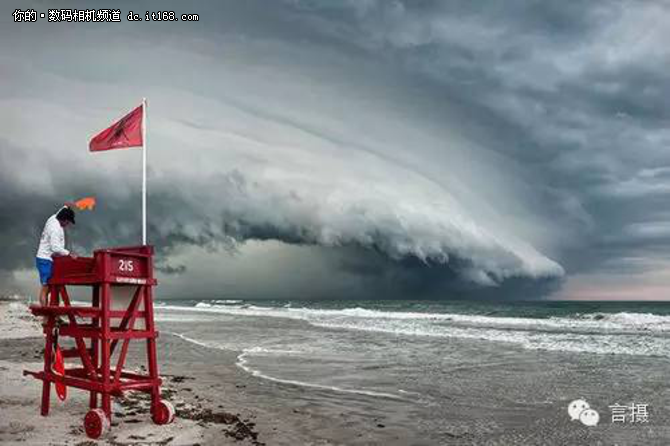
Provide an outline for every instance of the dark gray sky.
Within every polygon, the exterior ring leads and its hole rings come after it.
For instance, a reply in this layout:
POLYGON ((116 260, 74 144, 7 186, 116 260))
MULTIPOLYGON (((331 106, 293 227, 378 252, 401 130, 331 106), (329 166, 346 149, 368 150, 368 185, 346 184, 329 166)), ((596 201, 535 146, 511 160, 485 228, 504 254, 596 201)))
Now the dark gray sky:
POLYGON ((245 1, 114 3, 121 11, 122 23, 13 23, 12 13, 17 7, 47 13, 49 8, 110 8, 105 2, 8 1, 0 6, 0 243, 0 280, 5 288, 29 292, 38 284, 32 261, 43 222, 64 200, 94 195, 100 203, 94 212, 81 213, 70 237, 81 254, 102 246, 134 243, 140 239, 140 151, 136 149, 90 154, 87 139, 148 97, 150 241, 159 248, 163 297, 353 298, 468 298, 665 299, 670 280, 668 201, 670 193, 670 6, 662 2, 516 1, 478 3, 469 1, 286 0, 273 2, 245 1), (129 10, 136 12, 163 10, 200 14, 199 22, 127 22, 129 10))

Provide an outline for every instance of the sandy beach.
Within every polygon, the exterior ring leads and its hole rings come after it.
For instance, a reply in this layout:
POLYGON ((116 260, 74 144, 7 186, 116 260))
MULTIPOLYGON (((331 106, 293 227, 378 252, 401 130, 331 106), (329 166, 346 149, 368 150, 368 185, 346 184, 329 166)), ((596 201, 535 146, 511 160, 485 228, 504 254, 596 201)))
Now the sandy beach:
POLYGON ((173 335, 163 334, 160 340, 160 368, 164 381, 162 395, 174 404, 177 410, 177 417, 173 425, 157 426, 151 422, 146 400, 138 398, 143 394, 130 393, 125 400, 116 399, 111 433, 103 440, 95 442, 88 439, 83 432, 82 421, 87 410, 88 398, 85 392, 72 389, 63 404, 52 394, 51 412, 47 418, 39 415, 40 381, 22 375, 22 370, 40 370, 42 343, 40 330, 24 304, 1 302, 0 310, 0 443, 4 445, 90 445, 97 444, 130 445, 221 445, 231 444, 266 445, 387 444, 427 444, 414 437, 401 420, 406 417, 398 403, 392 402, 380 411, 378 399, 354 395, 342 404, 337 395, 301 394, 299 389, 266 382, 249 375, 235 365, 236 354, 198 347, 173 335))
POLYGON ((147 399, 141 393, 132 393, 122 400, 117 399, 114 405, 115 418, 111 433, 100 441, 92 442, 85 436, 82 426, 83 417, 87 410, 86 392, 70 390, 67 401, 61 403, 52 395, 52 405, 49 417, 40 417, 39 412, 39 399, 41 383, 33 378, 22 376, 22 370, 40 370, 42 366, 41 360, 42 342, 39 326, 23 304, 18 302, 1 302, 0 307, 0 410, 0 444, 44 445, 135 444, 178 445, 213 444, 262 444, 254 427, 254 414, 247 411, 232 413, 228 405, 209 403, 205 397, 207 389, 193 384, 194 376, 190 376, 161 373, 164 379, 163 396, 174 403, 180 412, 179 420, 169 426, 154 426, 150 420, 147 399))
MULTIPOLYGON (((397 397, 314 386, 268 378, 252 371, 242 352, 213 348, 204 343, 198 344, 176 332, 188 326, 188 314, 159 316, 159 363, 164 382, 162 396, 176 405, 177 419, 169 426, 154 426, 142 394, 131 393, 115 403, 112 430, 103 441, 93 442, 85 437, 81 422, 87 410, 87 394, 73 388, 64 404, 53 397, 50 416, 39 416, 40 381, 22 375, 22 370, 39 370, 42 346, 38 327, 21 302, 0 303, 0 443, 11 445, 224 445, 228 444, 257 445, 565 445, 634 444, 661 445, 670 443, 667 379, 668 361, 662 358, 634 356, 588 355, 576 353, 520 350, 496 343, 454 339, 442 345, 444 356, 455 350, 466 359, 440 372, 448 381, 430 378, 434 391, 419 395, 406 392, 397 397), (649 420, 645 423, 612 423, 607 405, 632 401, 649 404, 649 420), (600 411, 601 423, 590 428, 570 419, 566 409, 571 400, 585 397, 600 411)), ((218 320, 190 322, 205 334, 208 326, 224 339, 234 335, 235 328, 218 320)), ((273 323, 286 323, 280 319, 272 320, 259 329, 269 334, 273 323)), ((429 377, 436 371, 426 368, 420 372, 429 377)), ((131 358, 139 356, 140 351, 131 351, 131 358)), ((332 331, 333 336, 342 336, 344 332, 332 331)))

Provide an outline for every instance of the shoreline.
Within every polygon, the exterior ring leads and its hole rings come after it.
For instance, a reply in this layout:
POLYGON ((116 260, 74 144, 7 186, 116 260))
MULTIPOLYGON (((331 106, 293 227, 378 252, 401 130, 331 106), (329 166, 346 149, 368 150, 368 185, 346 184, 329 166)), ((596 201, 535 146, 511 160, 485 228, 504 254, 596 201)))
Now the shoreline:
POLYGON ((187 375, 161 372, 163 380, 162 396, 174 404, 179 418, 169 426, 158 426, 151 423, 148 394, 140 392, 128 392, 124 398, 114 398, 112 428, 108 435, 98 441, 88 440, 83 429, 83 419, 88 409, 88 392, 69 388, 66 402, 60 402, 52 392, 51 408, 48 417, 41 417, 39 409, 42 382, 29 376, 23 376, 23 370, 41 370, 43 366, 42 358, 43 344, 40 326, 29 313, 25 304, 14 302, 0 302, 0 383, 0 411, 3 415, 0 421, 0 444, 43 445, 48 438, 48 444, 69 445, 110 444, 118 446, 145 444, 149 445, 246 444, 261 446, 266 444, 258 440, 258 434, 254 429, 253 415, 228 412, 220 405, 216 406, 203 404, 202 392, 191 384, 194 378, 187 375), (22 310, 29 316, 24 317, 22 310))
MULTIPOLYGON (((83 430, 83 419, 88 409, 88 392, 69 388, 67 401, 61 403, 52 391, 51 409, 48 417, 40 417, 39 408, 42 382, 31 377, 22 375, 23 370, 40 370, 43 345, 40 327, 23 303, 0 302, 0 398, 0 444, 44 445, 47 438, 50 444, 84 446, 99 444, 111 444, 117 446, 142 445, 255 445, 350 444, 436 444, 415 439, 400 419, 402 412, 398 407, 388 410, 389 418, 369 413, 380 399, 364 395, 352 395, 344 401, 327 389, 316 389, 308 394, 299 386, 262 379, 246 372, 237 365, 238 358, 243 352, 225 351, 193 344, 163 329, 159 341, 159 370, 163 379, 162 396, 174 404, 176 411, 175 422, 164 427, 152 424, 145 394, 138 392, 128 392, 124 399, 114 398, 112 428, 104 440, 94 441, 87 438, 83 430)), ((139 368, 144 350, 131 343, 127 368, 139 368)))
MULTIPOLYGON (((667 358, 526 350, 500 343, 451 339, 438 348, 442 355, 461 355, 459 359, 449 359, 440 370, 412 369, 429 376, 427 391, 396 399, 297 381, 301 376, 267 374, 253 362, 244 367, 245 351, 228 349, 186 338, 182 330, 195 327, 221 339, 237 334, 235 326, 218 319, 182 321, 173 317, 156 323, 161 334, 158 340, 159 371, 164 380, 162 396, 175 405, 177 415, 173 425, 159 426, 152 424, 144 395, 130 392, 125 399, 115 399, 113 426, 105 441, 92 442, 83 434, 82 421, 88 409, 88 393, 73 388, 64 404, 52 396, 52 410, 48 417, 39 416, 41 382, 21 375, 23 370, 40 370, 42 342, 39 327, 23 304, 0 302, 0 440, 0 444, 33 445, 51 444, 81 446, 108 444, 119 446, 140 445, 380 445, 459 445, 668 444, 670 440, 670 416, 666 410, 669 392, 665 377, 670 363, 667 358), (608 404, 648 403, 650 422, 643 424, 612 424, 608 404), (586 398, 600 413, 600 425, 589 428, 569 419, 566 406, 575 398, 586 398)), ((143 364, 143 345, 131 343, 128 368, 140 369, 143 364)), ((253 321, 253 333, 261 333, 260 342, 272 333, 262 319, 253 321)), ((339 340, 351 331, 328 330, 322 333, 339 340)), ((385 339, 384 334, 366 335, 368 342, 385 339)), ((409 338, 404 341, 417 349, 421 338, 409 338)), ((353 364, 356 374, 364 364, 353 364)), ((248 324, 252 320, 242 319, 237 324, 248 324)), ((426 366, 439 364, 437 357, 426 366)))
MULTIPOLYGON (((163 398, 173 403, 178 414, 176 421, 170 425, 158 426, 151 423, 149 407, 150 401, 148 394, 141 392, 129 392, 122 398, 114 398, 112 428, 108 435, 98 441, 87 438, 83 429, 83 419, 88 409, 88 392, 72 388, 68 388, 68 399, 64 402, 59 401, 52 392, 50 414, 43 418, 39 412, 42 383, 31 376, 23 376, 23 370, 37 371, 43 369, 42 354, 44 345, 39 322, 32 316, 24 303, 16 300, 2 300, 0 305, 0 411, 3 415, 0 421, 0 444, 43 445, 47 438, 49 444, 68 445, 111 444, 116 446, 149 445, 247 444, 257 446, 264 446, 254 428, 253 413, 233 413, 223 409, 223 405, 204 404, 205 399, 199 395, 203 390, 192 385, 193 377, 180 373, 187 371, 176 368, 177 373, 167 373, 161 370, 163 381, 161 391, 163 398)), ((129 355, 142 353, 135 348, 129 355)), ((174 369, 164 364, 164 368, 174 369)))

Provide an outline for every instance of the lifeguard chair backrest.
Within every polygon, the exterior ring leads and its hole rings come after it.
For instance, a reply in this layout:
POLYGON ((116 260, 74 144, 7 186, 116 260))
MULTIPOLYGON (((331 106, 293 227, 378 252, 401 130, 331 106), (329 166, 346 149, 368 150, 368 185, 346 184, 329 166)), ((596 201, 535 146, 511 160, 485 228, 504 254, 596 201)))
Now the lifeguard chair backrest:
POLYGON ((153 246, 140 246, 138 247, 128 247, 96 250, 94 253, 95 263, 103 280, 115 283, 124 284, 122 283, 141 285, 149 283, 153 280, 153 246))
MULTIPOLYGON (((135 294, 141 285, 153 285, 153 246, 139 246, 137 247, 127 247, 97 250, 95 254, 96 263, 101 268, 100 272, 105 279, 111 282, 111 300, 110 305, 111 309, 124 311, 128 309, 135 294)), ((141 330, 145 329, 143 318, 136 318, 134 329, 141 330)), ((112 319, 112 327, 116 327, 121 323, 121 319, 112 319)), ((143 301, 140 299, 140 304, 137 308, 138 311, 145 311, 143 301)))

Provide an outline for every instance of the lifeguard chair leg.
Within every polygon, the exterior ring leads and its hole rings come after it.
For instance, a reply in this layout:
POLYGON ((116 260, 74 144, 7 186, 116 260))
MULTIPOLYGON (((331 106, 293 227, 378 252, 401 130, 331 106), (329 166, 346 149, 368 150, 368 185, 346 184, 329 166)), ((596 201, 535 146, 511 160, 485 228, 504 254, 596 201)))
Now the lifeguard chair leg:
MULTIPOLYGON (((41 416, 47 416, 50 408, 50 396, 51 384, 47 378, 51 373, 51 366, 53 359, 53 337, 55 321, 55 316, 49 315, 45 329, 46 333, 44 353, 44 374, 42 394, 41 411, 41 416)), ((48 285, 47 304, 55 307, 58 303, 58 287, 53 285, 48 285)))
MULTIPOLYGON (((146 341, 148 367, 151 380, 155 383, 159 380, 156 354, 156 340, 155 336, 150 336, 146 341)), ((152 294, 152 290, 151 286, 143 286, 145 317, 145 326, 148 331, 155 334, 155 329, 153 311, 152 294)), ((160 397, 160 386, 156 384, 151 389, 151 409, 152 415, 157 413, 159 409, 160 397)))
POLYGON ((110 376, 110 296, 110 285, 106 283, 102 285, 102 294, 101 299, 102 305, 101 328, 101 358, 102 380, 104 390, 101 396, 102 400, 102 409, 111 423, 111 397, 109 387, 111 385, 110 376))
MULTIPOLYGON (((97 373, 98 368, 99 364, 99 344, 97 339, 93 338, 91 340, 92 360, 92 364, 97 373)), ((99 285, 95 285, 93 288, 92 301, 92 306, 96 308, 100 308, 100 301, 99 297, 100 289, 99 285)), ((89 406, 91 410, 97 408, 97 392, 91 390, 89 398, 89 406)), ((92 318, 92 327, 95 329, 99 328, 100 320, 99 318, 92 318)))
POLYGON ((47 416, 50 408, 50 396, 51 384, 47 378, 51 371, 52 355, 53 331, 54 325, 53 316, 49 316, 46 328, 46 336, 44 354, 44 374, 42 394, 41 411, 41 416, 47 416))

